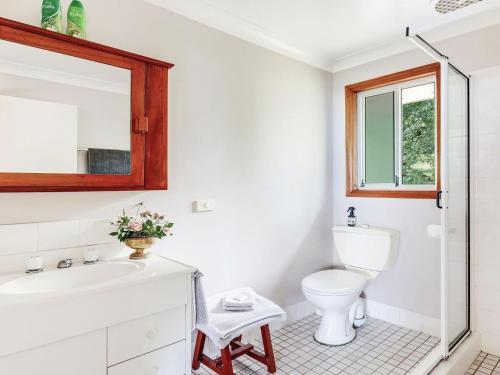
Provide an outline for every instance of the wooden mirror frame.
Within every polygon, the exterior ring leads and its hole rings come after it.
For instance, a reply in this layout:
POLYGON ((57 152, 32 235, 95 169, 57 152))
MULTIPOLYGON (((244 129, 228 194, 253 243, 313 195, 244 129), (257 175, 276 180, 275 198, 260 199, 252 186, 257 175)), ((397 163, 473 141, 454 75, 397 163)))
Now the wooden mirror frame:
POLYGON ((345 128, 346 150, 346 197, 391 198, 430 199, 436 199, 436 194, 441 188, 440 152, 441 146, 441 102, 440 63, 433 63, 430 64, 399 72, 353 84, 349 85, 345 87, 345 128), (429 76, 436 76, 436 190, 363 190, 358 188, 357 130, 357 94, 361 92, 429 76))
POLYGON ((172 68, 173 64, 120 50, 110 47, 6 19, 0 17, 0 39, 45 50, 130 70, 131 74, 131 175, 54 174, 50 173, 0 173, 0 192, 87 191, 128 190, 167 190, 167 159, 168 153, 167 130, 168 70, 172 68))

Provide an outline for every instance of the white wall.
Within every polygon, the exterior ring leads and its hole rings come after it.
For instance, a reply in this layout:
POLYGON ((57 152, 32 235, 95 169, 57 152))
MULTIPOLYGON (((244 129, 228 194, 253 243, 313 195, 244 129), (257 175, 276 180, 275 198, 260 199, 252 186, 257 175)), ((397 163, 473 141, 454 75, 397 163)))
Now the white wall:
MULTIPOLYGON (((152 209, 167 213, 176 223, 174 237, 160 243, 159 250, 165 255, 199 267, 206 274, 205 281, 208 293, 248 284, 285 307, 304 300, 299 285, 302 277, 331 263, 331 167, 328 143, 331 102, 331 75, 229 36, 140 1, 105 2, 98 0, 86 0, 89 35, 93 40, 175 63, 170 78, 169 191, 153 192, 44 193, 34 194, 0 194, 0 223, 79 219, 108 218, 142 200, 152 209), (191 213, 191 201, 200 198, 215 198, 217 209, 214 213, 196 214, 191 213)), ((40 0, 3 0, 1 16, 35 24, 39 22, 40 0)))

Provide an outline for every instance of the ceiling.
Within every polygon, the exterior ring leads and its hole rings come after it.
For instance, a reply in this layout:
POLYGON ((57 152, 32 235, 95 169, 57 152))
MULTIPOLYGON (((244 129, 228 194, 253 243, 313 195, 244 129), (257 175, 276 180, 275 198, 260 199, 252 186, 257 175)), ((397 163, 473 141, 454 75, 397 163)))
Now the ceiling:
POLYGON ((410 25, 431 25, 436 32, 436 39, 442 39, 500 22, 500 0, 485 0, 456 12, 446 15, 435 12, 430 0, 178 0, 143 0, 230 34, 301 61, 331 71, 337 71, 389 55, 413 48, 411 44, 405 40, 405 28, 410 25), (468 16, 473 21, 464 22, 462 16, 468 16))

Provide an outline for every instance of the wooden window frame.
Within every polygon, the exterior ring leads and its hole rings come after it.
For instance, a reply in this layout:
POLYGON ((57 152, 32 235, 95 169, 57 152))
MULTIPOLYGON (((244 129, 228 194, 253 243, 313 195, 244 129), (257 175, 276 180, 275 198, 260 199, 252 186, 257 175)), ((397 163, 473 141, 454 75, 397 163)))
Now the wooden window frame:
POLYGON ((440 168, 441 152, 441 125, 440 121, 441 117, 440 74, 440 63, 435 63, 426 65, 372 79, 349 85, 345 87, 345 128, 346 150, 346 197, 394 198, 425 199, 434 199, 437 193, 441 188, 441 172, 440 168), (436 190, 367 190, 359 189, 357 150, 358 146, 357 137, 357 103, 358 93, 430 76, 436 76, 436 190))

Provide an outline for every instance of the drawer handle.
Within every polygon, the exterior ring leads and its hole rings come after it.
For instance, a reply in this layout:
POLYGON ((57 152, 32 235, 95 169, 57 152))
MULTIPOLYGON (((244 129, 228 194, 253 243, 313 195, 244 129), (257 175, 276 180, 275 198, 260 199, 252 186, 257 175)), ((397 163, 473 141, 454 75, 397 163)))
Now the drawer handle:
POLYGON ((159 332, 158 328, 154 328, 147 331, 147 335, 146 335, 148 339, 152 340, 156 338, 157 337, 159 332))
POLYGON ((153 367, 151 371, 151 375, 158 375, 160 370, 161 369, 157 366, 153 367))

